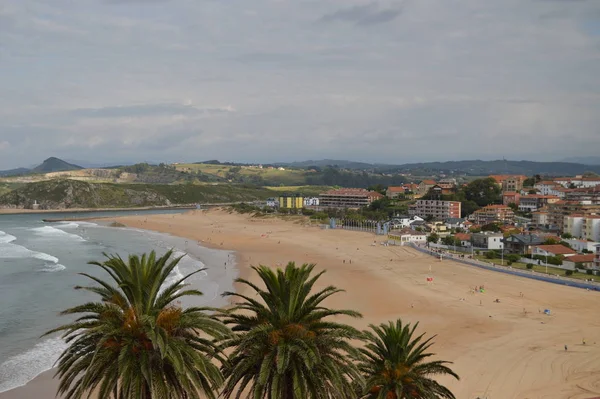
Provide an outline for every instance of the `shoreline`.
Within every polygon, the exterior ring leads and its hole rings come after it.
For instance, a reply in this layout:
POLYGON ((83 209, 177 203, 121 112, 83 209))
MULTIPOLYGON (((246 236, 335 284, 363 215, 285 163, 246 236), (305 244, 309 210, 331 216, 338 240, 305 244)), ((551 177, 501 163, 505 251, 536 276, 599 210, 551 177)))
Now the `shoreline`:
MULTIPOLYGON (((269 217, 258 218, 217 210, 170 215, 126 216, 114 219, 129 227, 166 233, 198 242, 203 247, 236 251, 238 276, 256 283, 256 277, 249 265, 284 266, 288 261, 317 264, 317 271, 327 270, 314 289, 332 284, 346 291, 327 300, 326 306, 341 309, 352 309, 364 314, 362 319, 341 321, 360 329, 401 317, 404 323, 420 322, 418 331, 437 336, 432 351, 436 353, 435 359, 453 361, 452 369, 460 375, 461 381, 439 379, 458 397, 496 396, 504 398, 586 399, 600 395, 600 343, 596 345, 592 337, 600 336, 600 324, 595 323, 599 293, 529 279, 468 266, 447 258, 441 262, 412 248, 379 245, 383 238, 367 233, 342 230, 323 230, 299 221, 293 222, 269 217), (485 286, 485 293, 473 292, 475 286, 485 286), (551 315, 542 314, 543 309, 551 309, 551 315), (585 346, 580 343, 587 337, 590 342, 585 346), (425 280, 430 276, 434 278, 430 283, 425 280), (568 343, 569 351, 562 349, 568 343)), ((40 392, 50 392, 52 388, 42 389, 43 382, 32 380, 28 385, 39 386, 40 392)), ((248 293, 245 286, 235 285, 235 292, 248 293)), ((25 398, 29 396, 6 396, 0 394, 1 399, 25 398)), ((53 392, 39 399, 51 399, 53 392)))
MULTIPOLYGON (((150 230, 127 226, 118 228, 146 234, 150 237, 156 237, 164 239, 174 250, 173 256, 179 256, 178 252, 183 253, 195 260, 203 263, 208 279, 201 277, 202 273, 185 281, 191 288, 200 290, 204 295, 195 300, 183 299, 184 306, 228 307, 230 302, 218 294, 223 290, 234 290, 234 281, 239 275, 235 252, 207 246, 200 245, 194 241, 190 243, 182 237, 165 232, 150 230), (202 281, 210 286, 216 284, 219 288, 213 297, 210 291, 202 286, 202 281), (203 298, 208 299, 207 303, 197 303, 197 300, 203 298), (218 267, 225 263, 229 266, 224 271, 218 267)), ((55 396, 59 381, 53 377, 57 369, 53 367, 42 371, 24 384, 0 393, 0 399, 58 398, 63 396, 55 396), (52 391, 52 395, 45 394, 52 391)), ((80 221, 98 221, 98 225, 107 228, 114 228, 107 225, 107 219, 116 219, 120 217, 111 216, 102 218, 78 218, 73 220, 80 221)), ((191 270, 183 270, 180 266, 179 272, 186 275, 191 270)))
MULTIPOLYGON (((14 208, 0 208, 0 215, 9 215, 32 214, 74 213, 111 212, 145 211, 158 210, 195 210, 197 206, 185 205, 179 206, 163 206, 145 207, 97 208, 81 208, 61 209, 45 210, 37 209, 39 210, 14 208)), ((66 219, 57 219, 54 221, 62 221, 66 219)), ((93 220, 98 218, 89 218, 93 220)))

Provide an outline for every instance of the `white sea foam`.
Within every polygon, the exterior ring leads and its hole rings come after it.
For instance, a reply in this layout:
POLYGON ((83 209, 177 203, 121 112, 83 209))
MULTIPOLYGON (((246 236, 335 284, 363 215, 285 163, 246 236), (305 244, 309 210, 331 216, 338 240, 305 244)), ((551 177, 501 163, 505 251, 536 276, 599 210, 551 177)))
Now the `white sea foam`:
POLYGON ((44 268, 40 269, 40 271, 45 272, 57 272, 61 271, 66 270, 66 266, 65 266, 61 264, 57 263, 55 264, 50 264, 45 266, 44 268))
MULTIPOLYGON (((59 259, 49 254, 41 252, 33 251, 23 246, 15 244, 11 244, 13 240, 6 242, 0 241, 0 258, 6 259, 27 258, 34 258, 53 263, 58 263, 59 259)), ((0 235, 0 238, 5 237, 0 235)))
POLYGON ((75 228, 79 227, 79 225, 78 223, 70 222, 61 222, 59 225, 60 228, 75 228))
POLYGON ((41 373, 51 369, 63 350, 67 349, 67 345, 61 338, 52 338, 37 344, 32 348, 24 352, 9 358, 0 365, 0 392, 2 392, 24 385, 41 373))
POLYGON ((0 231, 0 244, 3 243, 11 243, 11 242, 16 240, 16 237, 6 233, 4 231, 0 231))
POLYGON ((31 229, 36 235, 51 238, 55 237, 58 238, 67 238, 74 239, 78 241, 85 241, 85 239, 78 235, 69 233, 57 228, 49 226, 40 227, 31 229))

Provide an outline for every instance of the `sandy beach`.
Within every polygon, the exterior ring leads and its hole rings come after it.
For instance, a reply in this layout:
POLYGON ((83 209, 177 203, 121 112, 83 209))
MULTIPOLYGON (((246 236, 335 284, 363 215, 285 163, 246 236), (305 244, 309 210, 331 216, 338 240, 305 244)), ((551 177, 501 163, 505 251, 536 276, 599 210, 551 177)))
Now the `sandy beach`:
MULTIPOLYGON (((274 266, 283 265, 289 261, 316 263, 318 269, 328 270, 320 282, 320 286, 332 284, 347 290, 329 300, 328 306, 358 310, 365 316, 359 320, 343 320, 361 328, 401 317, 406 322, 420 322, 419 331, 437 335, 433 349, 440 359, 454 362, 452 367, 461 377, 461 381, 443 380, 458 398, 521 399, 546 398, 567 399, 588 399, 600 395, 600 338, 600 322, 597 317, 597 306, 600 293, 556 285, 467 266, 451 261, 440 261, 409 248, 379 245, 384 238, 365 233, 337 230, 328 230, 306 225, 300 219, 295 222, 273 218, 259 219, 220 210, 211 210, 172 215, 129 216, 115 219, 128 226, 163 232, 198 241, 205 246, 236 251, 239 271, 243 277, 254 278, 249 266, 260 264, 274 266), (474 286, 485 286, 485 293, 470 293, 474 286), (543 315, 543 309, 551 309, 551 315, 543 315), (428 276, 434 277, 433 284, 426 281, 428 276)), ((46 373, 23 387, 0 394, 0 399, 33 398, 54 398, 56 384, 46 373)))

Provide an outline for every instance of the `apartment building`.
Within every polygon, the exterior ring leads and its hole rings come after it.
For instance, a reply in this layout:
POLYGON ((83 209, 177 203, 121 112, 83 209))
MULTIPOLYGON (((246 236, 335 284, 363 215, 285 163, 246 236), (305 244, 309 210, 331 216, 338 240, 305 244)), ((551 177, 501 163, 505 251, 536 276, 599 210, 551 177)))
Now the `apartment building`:
POLYGON ((279 207, 286 209, 300 209, 304 207, 304 200, 303 196, 299 195, 283 195, 278 198, 279 202, 279 207))
POLYGON ((331 190, 325 193, 320 194, 320 198, 319 204, 321 208, 341 208, 358 209, 362 207, 367 206, 372 202, 383 197, 380 193, 363 189, 349 188, 342 188, 344 189, 331 190))
POLYGON ((590 201, 569 201, 561 200, 554 203, 548 204, 548 222, 549 228, 562 231, 564 227, 564 218, 572 214, 580 214, 584 216, 596 215, 600 215, 600 204, 595 204, 590 201))
POLYGON ((490 175, 489 177, 495 180, 497 184, 501 186, 503 192, 506 191, 513 191, 511 192, 520 191, 523 187, 524 182, 527 178, 527 176, 521 175, 490 175))
POLYGON ((584 218, 582 229, 583 234, 581 238, 585 240, 600 241, 600 215, 591 215, 584 218))
POLYGON ((495 222, 506 223, 510 223, 514 221, 515 214, 510 207, 503 205, 489 205, 476 211, 471 215, 471 219, 477 224, 483 225, 495 222))
POLYGON ((600 246, 599 244, 596 248, 595 257, 593 263, 593 267, 596 269, 600 269, 600 246))
POLYGON ((432 217, 436 219, 446 220, 452 218, 461 218, 461 202, 457 201, 422 200, 418 200, 415 204, 409 207, 409 216, 418 216, 423 218, 432 217))
POLYGON ((583 214, 573 214, 563 217, 563 227, 562 232, 571 234, 574 237, 579 238, 583 237, 584 226, 584 222, 585 218, 583 214))
POLYGON ((544 211, 539 211, 535 212, 532 212, 532 222, 533 226, 538 228, 540 227, 544 227, 548 225, 548 212, 544 211))
POLYGON ((559 201, 560 199, 559 197, 551 195, 528 195, 524 196, 521 196, 518 205, 520 211, 527 212, 534 212, 550 203, 554 203, 559 201))

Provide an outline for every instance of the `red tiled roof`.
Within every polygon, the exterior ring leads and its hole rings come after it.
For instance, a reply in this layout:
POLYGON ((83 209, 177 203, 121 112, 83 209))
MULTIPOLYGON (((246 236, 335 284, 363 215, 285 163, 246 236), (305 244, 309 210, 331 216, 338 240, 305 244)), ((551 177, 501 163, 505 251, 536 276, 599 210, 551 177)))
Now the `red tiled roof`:
POLYGON ((575 262, 582 262, 580 263, 593 262, 594 260, 595 254, 586 254, 582 255, 575 255, 568 258, 568 261, 575 262))
POLYGON ((563 245, 557 244, 553 245, 541 245, 537 246, 537 248, 547 252, 552 253, 556 255, 558 255, 577 254, 575 253, 577 252, 563 245))
POLYGON ((433 180, 424 180, 421 182, 427 185, 434 185, 437 183, 433 180))
POLYGON ((471 239, 471 235, 470 234, 462 233, 456 233, 455 236, 458 239, 462 241, 469 241, 471 239))
POLYGON ((391 186, 387 188, 388 191, 393 192, 401 192, 405 191, 406 188, 403 186, 391 186))

